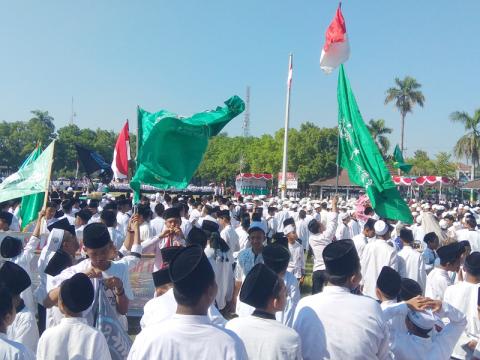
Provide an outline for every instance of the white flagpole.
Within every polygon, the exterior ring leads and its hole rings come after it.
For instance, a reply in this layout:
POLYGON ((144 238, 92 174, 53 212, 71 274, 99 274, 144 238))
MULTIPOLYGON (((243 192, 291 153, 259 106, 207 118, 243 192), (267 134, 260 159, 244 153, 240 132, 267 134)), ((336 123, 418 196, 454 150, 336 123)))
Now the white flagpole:
POLYGON ((284 136, 283 159, 282 170, 282 174, 281 195, 282 199, 285 199, 286 195, 287 167, 288 135, 289 124, 290 106, 290 101, 291 89, 293 70, 293 55, 292 52, 289 56, 289 67, 287 84, 286 107, 285 117, 284 136))

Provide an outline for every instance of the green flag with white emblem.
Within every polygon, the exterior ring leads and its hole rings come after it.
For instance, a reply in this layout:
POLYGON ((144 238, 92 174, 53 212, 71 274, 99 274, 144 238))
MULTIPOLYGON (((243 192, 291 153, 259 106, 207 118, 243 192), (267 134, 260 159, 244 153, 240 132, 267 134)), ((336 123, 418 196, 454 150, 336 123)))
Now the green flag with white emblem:
POLYGON ((346 77, 343 65, 339 69, 338 90, 338 95, 339 116, 338 120, 339 142, 338 164, 348 171, 350 180, 357 185, 364 188, 375 211, 380 217, 397 220, 407 223, 413 222, 411 213, 407 205, 400 195, 393 181, 381 154, 373 140, 362 118, 348 80, 346 77))

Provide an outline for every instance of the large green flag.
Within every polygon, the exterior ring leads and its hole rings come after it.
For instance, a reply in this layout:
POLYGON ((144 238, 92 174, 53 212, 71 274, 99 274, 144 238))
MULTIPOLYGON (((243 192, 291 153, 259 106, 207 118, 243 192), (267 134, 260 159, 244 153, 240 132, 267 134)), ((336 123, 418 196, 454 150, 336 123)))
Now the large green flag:
POLYGON ((405 163, 402 152, 401 151, 398 145, 395 146, 394 153, 393 153, 395 161, 394 163, 394 167, 399 169, 405 173, 408 174, 412 168, 414 166, 413 165, 405 163))
POLYGON ((39 155, 37 159, 33 161, 5 179, 0 185, 0 202, 22 197, 47 191, 48 189, 50 177, 51 167, 53 161, 54 145, 55 141, 51 141, 53 142, 39 155))
POLYGON ((413 221, 411 213, 407 205, 400 195, 393 182, 390 174, 379 151, 370 134, 362 118, 348 80, 345 75, 343 64, 339 71, 338 90, 339 122, 338 126, 339 134, 339 145, 338 162, 340 166, 348 171, 349 177, 352 182, 364 188, 377 214, 385 218, 399 220, 406 223, 412 223, 413 221))
POLYGON ((137 167, 135 174, 130 184, 135 193, 135 201, 139 200, 140 188, 141 184, 148 184, 162 189, 177 188, 185 188, 199 165, 207 148, 209 138, 218 134, 229 121, 244 111, 245 103, 236 95, 225 101, 225 107, 218 107, 214 110, 199 113, 187 118, 182 118, 175 114, 165 110, 154 113, 150 113, 138 107, 138 144, 137 167))
MULTIPOLYGON (((21 225, 21 229, 24 230, 32 221, 36 220, 43 204, 44 200, 45 192, 29 195, 22 197, 19 215, 22 220, 21 225)), ((42 146, 38 145, 27 158, 21 166, 20 169, 24 168, 26 166, 37 159, 41 153, 41 147, 42 146)))

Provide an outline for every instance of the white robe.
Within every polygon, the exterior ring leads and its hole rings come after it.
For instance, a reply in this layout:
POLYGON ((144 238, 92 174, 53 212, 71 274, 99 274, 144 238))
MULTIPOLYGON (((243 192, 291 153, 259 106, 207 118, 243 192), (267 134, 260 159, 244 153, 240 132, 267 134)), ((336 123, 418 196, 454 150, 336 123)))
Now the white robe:
POLYGON ((325 286, 323 292, 302 298, 296 309, 293 328, 298 332, 302 340, 302 352, 304 360, 317 359, 347 359, 351 360, 390 359, 388 327, 384 319, 380 305, 374 300, 365 296, 351 294, 349 289, 336 286, 325 286))
POLYGON ((443 300, 444 294, 448 286, 452 285, 454 283, 446 270, 439 268, 434 268, 427 276, 425 292, 425 296, 435 300, 443 300))
POLYGON ((7 338, 6 334, 0 332, 0 359, 4 360, 34 360, 35 356, 29 349, 22 344, 14 341, 7 338))
POLYGON ((301 359, 301 343, 300 338, 297 332, 275 320, 262 318, 253 316, 232 319, 226 324, 226 328, 236 333, 243 342, 249 359, 276 360, 283 359, 288 360, 301 359))
POLYGON ((38 326, 35 317, 26 306, 21 311, 17 312, 14 321, 7 329, 7 334, 8 338, 12 340, 20 343, 26 346, 32 353, 36 353, 39 337, 38 326))
POLYGON ((472 253, 473 252, 479 252, 480 250, 480 232, 475 230, 463 229, 456 232, 457 240, 459 241, 468 240, 470 244, 472 253))
POLYGON ((130 360, 158 359, 187 360, 193 359, 198 360, 210 360, 214 359, 237 360, 248 359, 242 342, 234 333, 212 324, 207 316, 189 315, 183 315, 175 314, 173 317, 163 322, 151 325, 147 327, 138 334, 130 351, 128 358, 130 360))
POLYGON ((426 279, 426 273, 424 260, 422 254, 409 246, 404 246, 403 249, 398 252, 398 272, 402 278, 408 278, 414 280, 419 283, 423 291, 425 291, 426 279))
POLYGON ((352 238, 349 227, 342 222, 344 221, 339 221, 335 236, 337 241, 339 240, 350 239, 352 238))
POLYGON ((289 327, 292 327, 293 323, 293 319, 296 307, 300 299, 301 295, 299 287, 299 283, 297 279, 293 274, 289 272, 285 272, 284 278, 284 282, 287 290, 286 299, 286 304, 284 310, 276 313, 276 319, 280 322, 289 327))
POLYGON ((240 248, 239 237, 236 231, 232 226, 233 225, 228 225, 221 231, 220 235, 223 240, 228 244, 232 253, 236 253, 240 251, 240 248))
POLYGON ((46 330, 42 335, 39 341, 37 353, 37 359, 42 360, 91 359, 98 359, 107 360, 111 359, 109 349, 104 335, 99 331, 88 325, 85 319, 81 318, 63 318, 59 324, 46 330))
POLYGON ((361 269, 363 277, 362 281, 364 286, 363 289, 363 294, 371 297, 377 299, 375 291, 378 277, 383 267, 388 266, 398 271, 398 260, 396 250, 385 241, 381 239, 376 239, 365 246, 361 260, 361 269))
MULTIPOLYGON (((177 304, 173 292, 173 287, 161 296, 153 298, 146 303, 144 307, 144 313, 141 319, 140 324, 142 329, 148 326, 156 324, 168 319, 169 319, 175 315, 177 308, 177 304)), ((226 321, 215 306, 212 304, 208 310, 208 317, 213 324, 220 326, 225 326, 226 321)))
POLYGON ((288 243, 288 247, 290 254, 290 259, 288 264, 287 271, 292 273, 297 279, 300 279, 305 269, 304 247, 295 241, 293 244, 288 243))
POLYGON ((366 245, 368 244, 368 238, 362 233, 360 233, 352 238, 352 242, 353 241, 359 257, 361 259, 366 245))
MULTIPOLYGON (((459 311, 452 306, 444 302, 441 310, 437 315, 442 318, 444 317, 448 318, 449 322, 440 333, 436 333, 434 337, 424 338, 413 335, 406 331, 402 332, 398 331, 394 332, 392 338, 392 344, 391 348, 396 360, 411 360, 413 355, 415 359, 430 360, 446 360, 450 359, 454 346, 466 324, 465 316, 459 311)), ((389 318, 393 316, 406 316, 409 310, 406 304, 402 303, 385 310, 385 318, 389 318)))
POLYGON ((215 273, 215 280, 218 287, 217 294, 215 299, 216 305, 220 310, 224 309, 228 302, 232 301, 234 286, 234 277, 232 263, 233 265, 233 257, 230 251, 226 252, 222 252, 219 250, 215 250, 207 246, 204 251, 215 273))
POLYGON ((470 359, 473 354, 469 349, 467 352, 463 346, 472 340, 480 342, 480 320, 478 314, 477 307, 478 289, 480 288, 480 284, 474 284, 463 281, 448 287, 447 288, 444 295, 444 302, 446 302, 465 314, 467 322, 466 326, 455 346, 452 356, 459 359, 470 359))

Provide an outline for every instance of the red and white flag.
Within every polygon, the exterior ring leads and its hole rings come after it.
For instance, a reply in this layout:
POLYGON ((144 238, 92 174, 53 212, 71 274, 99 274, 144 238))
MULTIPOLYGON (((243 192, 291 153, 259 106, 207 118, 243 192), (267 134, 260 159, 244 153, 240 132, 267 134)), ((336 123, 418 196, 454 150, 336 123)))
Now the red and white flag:
POLYGON ((117 139, 113 157, 112 165, 111 167, 113 171, 115 179, 124 179, 128 177, 128 161, 130 160, 129 127, 128 120, 127 120, 117 139))
POLYGON ((350 50, 348 39, 347 37, 345 21, 341 11, 341 4, 340 4, 333 19, 326 32, 326 39, 324 47, 323 47, 320 59, 320 66, 323 71, 328 74, 330 73, 349 58, 350 50))

